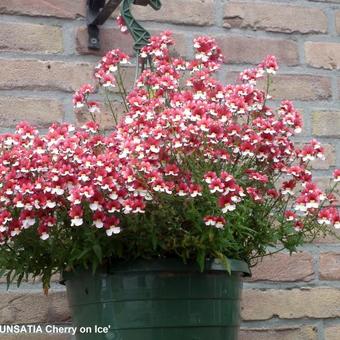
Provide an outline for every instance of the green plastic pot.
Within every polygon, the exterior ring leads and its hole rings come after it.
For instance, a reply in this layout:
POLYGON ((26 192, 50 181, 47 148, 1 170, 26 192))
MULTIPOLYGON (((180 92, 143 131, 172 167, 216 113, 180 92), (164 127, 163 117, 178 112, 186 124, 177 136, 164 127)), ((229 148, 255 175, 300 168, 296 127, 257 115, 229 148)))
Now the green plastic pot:
POLYGON ((202 273, 196 264, 185 264, 178 259, 150 260, 143 260, 111 267, 109 272, 103 271, 93 274, 89 271, 81 270, 64 274, 63 278, 67 288, 67 293, 73 319, 73 325, 77 327, 77 340, 190 340, 234 340, 238 339, 240 294, 242 286, 242 276, 250 274, 247 264, 241 261, 231 260, 231 275, 226 271, 223 266, 215 261, 207 262, 206 269, 202 273), (110 328, 106 334, 94 333, 96 326, 110 328), (86 331, 91 333, 80 333, 80 329, 86 331))

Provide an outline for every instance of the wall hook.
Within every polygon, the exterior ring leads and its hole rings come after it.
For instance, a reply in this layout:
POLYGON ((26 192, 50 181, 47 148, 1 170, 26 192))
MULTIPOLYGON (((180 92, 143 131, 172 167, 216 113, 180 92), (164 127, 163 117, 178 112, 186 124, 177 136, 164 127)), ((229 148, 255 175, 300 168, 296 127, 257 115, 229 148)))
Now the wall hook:
POLYGON ((123 3, 122 10, 122 15, 132 36, 135 41, 134 49, 138 50, 147 44, 150 35, 133 17, 130 11, 130 5, 133 4, 147 6, 145 5, 150 5, 153 9, 157 10, 161 8, 161 4, 160 0, 87 0, 87 22, 89 39, 88 44, 88 49, 98 50, 100 49, 99 28, 98 26, 103 25, 121 3, 123 3))

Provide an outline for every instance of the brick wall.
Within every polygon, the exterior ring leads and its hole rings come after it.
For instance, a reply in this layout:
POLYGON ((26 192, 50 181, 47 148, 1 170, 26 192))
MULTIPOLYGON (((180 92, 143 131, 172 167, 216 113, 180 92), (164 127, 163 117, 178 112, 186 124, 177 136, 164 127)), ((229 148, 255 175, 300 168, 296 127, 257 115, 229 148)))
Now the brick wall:
MULTIPOLYGON (((164 29, 172 29, 178 42, 177 50, 181 55, 191 56, 190 42, 197 34, 210 34, 218 39, 226 57, 226 63, 220 75, 221 79, 231 81, 239 70, 258 62, 267 54, 275 54, 280 61, 281 71, 275 79, 272 92, 275 101, 285 98, 294 100, 303 113, 305 125, 304 134, 298 139, 302 142, 313 135, 325 144, 327 151, 327 161, 314 163, 315 173, 321 178, 329 175, 334 167, 340 163, 340 48, 340 0, 281 0, 264 1, 190 0, 163 0, 164 5, 160 13, 150 9, 139 8, 135 10, 136 17, 147 21, 144 25, 154 33, 164 29)), ((2 131, 12 130, 18 121, 25 119, 44 128, 51 122, 66 120, 77 123, 77 118, 72 114, 71 92, 90 78, 92 66, 105 51, 112 48, 122 47, 131 54, 131 39, 120 34, 111 20, 101 32, 103 50, 95 56, 88 50, 84 16, 85 10, 85 0, 0 0, 0 127, 2 131)), ((266 259, 255 269, 252 280, 245 283, 242 311, 243 323, 242 340, 269 340, 276 339, 305 340, 320 339, 333 340, 340 339, 340 245, 335 238, 329 238, 304 247, 301 252, 290 257, 285 253, 266 259)), ((42 295, 39 284, 26 283, 19 289, 12 287, 7 293, 4 282, 0 282, 0 323, 43 323, 47 322, 66 323, 70 320, 64 289, 55 282, 48 298, 42 295)), ((18 338, 0 335, 0 339, 26 339, 22 336, 18 338)), ((132 69, 126 69, 126 78, 131 81, 132 69)), ((68 337, 54 337, 60 340, 68 337)))

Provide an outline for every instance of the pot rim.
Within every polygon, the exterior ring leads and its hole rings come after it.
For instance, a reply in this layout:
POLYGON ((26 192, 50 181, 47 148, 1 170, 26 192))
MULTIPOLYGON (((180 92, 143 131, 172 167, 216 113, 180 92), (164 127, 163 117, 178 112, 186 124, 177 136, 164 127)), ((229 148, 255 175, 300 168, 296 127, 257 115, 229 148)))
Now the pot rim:
MULTIPOLYGON (((110 266, 109 271, 110 273, 128 271, 132 272, 149 271, 162 272, 166 272, 170 270, 174 270, 180 272, 186 272, 190 271, 197 272, 197 271, 201 272, 200 268, 196 262, 189 262, 185 263, 179 258, 166 258, 164 259, 150 259, 152 260, 139 259, 132 262, 128 262, 110 266)), ((228 259, 229 265, 230 263, 231 272, 240 272, 244 274, 250 275, 250 270, 248 264, 245 262, 240 260, 228 259)), ((216 259, 206 260, 205 265, 204 272, 219 271, 226 272, 228 271, 224 266, 220 260, 216 259)))
MULTIPOLYGON (((167 272, 171 271, 182 272, 202 272, 196 262, 191 262, 185 263, 179 258, 166 258, 162 259, 139 259, 127 262, 121 262, 118 264, 112 264, 98 269, 99 273, 108 274, 127 272, 133 273, 134 272, 167 272)), ((231 273, 240 273, 245 277, 251 277, 251 272, 249 266, 245 261, 232 259, 227 259, 230 265, 231 273)), ((220 260, 217 259, 205 260, 205 267, 203 272, 214 272, 227 273, 228 271, 220 260)), ((64 285, 68 278, 77 271, 77 270, 70 272, 62 271, 59 283, 64 285)), ((85 271, 90 271, 90 269, 79 269, 80 272, 85 271)))

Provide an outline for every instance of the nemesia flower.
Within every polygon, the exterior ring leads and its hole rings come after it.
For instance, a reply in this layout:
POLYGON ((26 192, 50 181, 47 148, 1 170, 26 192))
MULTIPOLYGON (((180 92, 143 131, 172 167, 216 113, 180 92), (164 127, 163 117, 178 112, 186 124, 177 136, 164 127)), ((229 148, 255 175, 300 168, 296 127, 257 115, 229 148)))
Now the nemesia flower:
POLYGON ((336 169, 333 173, 334 182, 340 182, 340 169, 336 169))
POLYGON ((318 223, 323 224, 330 225, 332 221, 332 217, 333 215, 331 210, 329 209, 324 209, 320 211, 318 215, 318 223))
POLYGON ((170 176, 178 176, 179 171, 178 167, 174 164, 170 164, 166 165, 164 169, 165 173, 165 175, 170 176))
POLYGON ((204 175, 204 179, 207 184, 211 184, 214 179, 216 179, 216 173, 211 171, 209 172, 204 175))
POLYGON ((189 194, 190 190, 188 186, 184 183, 180 183, 177 190, 177 195, 180 196, 187 196, 189 194))
POLYGON ((272 196, 270 197, 275 198, 279 197, 280 194, 279 193, 276 189, 270 189, 267 191, 267 195, 272 196))
POLYGON ((98 102, 92 101, 91 101, 87 103, 88 107, 88 110, 92 113, 99 113, 100 111, 98 102))
POLYGON ((293 211, 287 210, 285 213, 285 218, 289 221, 293 221, 295 220, 297 216, 293 211))
POLYGON ((125 22, 124 18, 120 15, 118 16, 117 16, 116 20, 121 32, 123 33, 127 33, 128 31, 128 29, 125 22))
POLYGON ((340 216, 338 212, 337 214, 335 214, 334 213, 332 222, 335 229, 340 229, 340 216))
POLYGON ((108 74, 106 74, 101 78, 102 84, 102 86, 108 88, 114 88, 115 86, 115 79, 112 75, 108 74))
POLYGON ((41 224, 38 228, 38 233, 40 234, 40 238, 43 240, 47 240, 49 237, 48 230, 48 226, 45 224, 41 224))
POLYGON ((216 222, 215 217, 211 216, 206 216, 205 218, 204 216, 204 221, 207 226, 212 226, 216 225, 216 222))
POLYGON ((106 229, 106 234, 109 236, 115 235, 120 233, 121 232, 121 228, 120 227, 112 226, 110 228, 106 229))
POLYGON ((261 68, 267 72, 267 73, 271 74, 275 74, 278 69, 278 65, 275 56, 269 55, 264 60, 259 66, 259 68, 261 68))
POLYGON ((302 231, 304 227, 304 225, 302 221, 296 221, 294 227, 294 229, 298 232, 302 231))
POLYGON ((223 61, 223 57, 221 53, 221 49, 217 45, 215 40, 209 37, 202 37, 195 38, 194 43, 194 47, 196 50, 195 58, 201 62, 207 69, 212 71, 216 70, 219 66, 219 64, 223 61))
POLYGON ((294 191, 293 190, 296 186, 296 181, 294 180, 289 180, 291 181, 287 181, 283 182, 282 186, 281 191, 283 195, 287 195, 288 194, 293 196, 294 195, 294 191))
POLYGON ((307 162, 308 161, 312 161, 316 159, 317 158, 322 159, 326 158, 324 156, 324 149, 320 144, 319 142, 313 139, 309 144, 305 145, 301 151, 298 155, 300 157, 302 157, 303 161, 307 162))
POLYGON ((200 185, 196 184, 191 184, 189 190, 190 188, 190 196, 193 197, 202 196, 202 187, 200 185))
POLYGON ((246 191, 251 198, 255 201, 262 201, 262 197, 258 189, 252 187, 248 187, 246 190, 246 191))
POLYGON ((212 181, 209 186, 210 192, 213 193, 220 192, 221 194, 224 190, 225 184, 220 180, 222 179, 217 178, 213 180, 212 181))
POLYGON ((222 217, 210 216, 206 216, 205 218, 204 216, 204 221, 207 226, 213 226, 218 229, 223 229, 225 225, 226 222, 224 218, 222 217))
POLYGON ((233 211, 236 209, 236 205, 232 200, 230 196, 221 196, 219 199, 219 206, 220 206, 223 213, 225 213, 233 211))
POLYGON ((84 94, 82 94, 78 92, 76 92, 73 97, 73 102, 74 108, 78 109, 83 107, 84 105, 85 99, 83 95, 84 94))
POLYGON ((93 216, 93 224, 94 224, 96 228, 103 228, 104 226, 105 215, 104 213, 100 211, 96 211, 93 216))
POLYGON ((250 84, 251 85, 256 85, 256 83, 257 79, 263 77, 263 71, 258 69, 259 68, 254 68, 252 69, 247 69, 240 73, 240 80, 242 80, 242 81, 250 84))
POLYGON ((305 196, 301 196, 296 199, 296 201, 295 210, 299 211, 303 213, 307 211, 308 207, 307 206, 307 200, 305 196))
POLYGON ((268 181, 268 177, 265 175, 261 174, 258 172, 254 171, 250 169, 249 169, 245 172, 247 173, 249 178, 252 179, 265 183, 269 182, 268 181))

